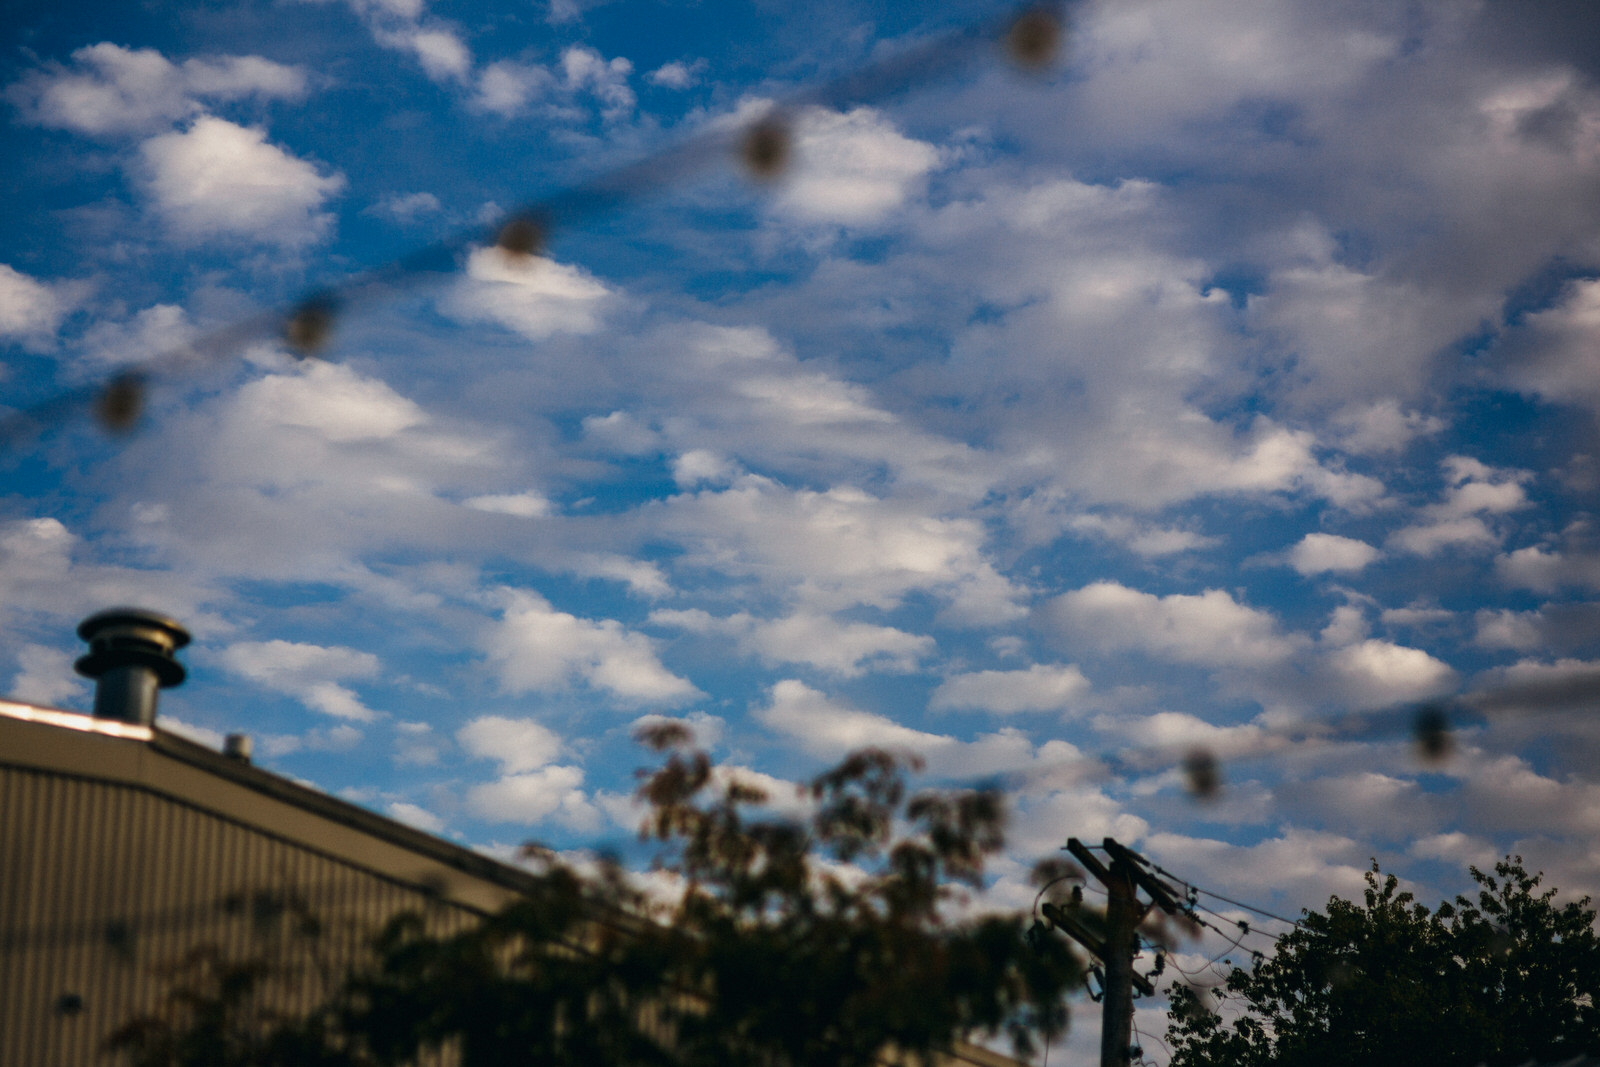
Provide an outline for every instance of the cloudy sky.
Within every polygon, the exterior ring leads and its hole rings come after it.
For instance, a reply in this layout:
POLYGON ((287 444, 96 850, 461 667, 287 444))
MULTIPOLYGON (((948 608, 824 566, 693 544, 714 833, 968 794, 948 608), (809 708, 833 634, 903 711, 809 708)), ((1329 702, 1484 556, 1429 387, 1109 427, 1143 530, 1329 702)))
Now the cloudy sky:
MULTIPOLYGON (((1355 888, 1373 856, 1433 897, 1462 888, 1464 867, 1516 850, 1566 888, 1600 890, 1600 798, 1584 696, 1600 667, 1600 32, 1582 4, 1090 0, 1073 7, 1065 54, 1033 72, 979 40, 902 85, 788 110, 792 165, 765 181, 709 148, 696 169, 647 169, 612 206, 556 221, 543 259, 477 246, 340 316, 321 360, 299 360, 267 331, 160 375, 132 434, 108 435, 80 408, 0 450, 0 686, 17 699, 84 709, 72 625, 95 609, 128 602, 170 611, 195 631, 189 684, 164 696, 165 721, 204 739, 251 732, 261 764, 464 843, 503 850, 533 837, 563 848, 628 841, 640 718, 684 718, 720 759, 782 784, 869 742, 920 752, 936 781, 1005 780, 1017 814, 994 900, 1027 905, 1023 869, 1071 836, 1117 837, 1205 887, 1289 914, 1355 888), (1488 716, 1440 764, 1419 764, 1403 721, 1294 744, 1306 724, 1463 693, 1488 716), (1223 792, 1197 803, 1177 763, 1193 747, 1220 756, 1223 792)), ((289 0, 146 7, 70 2, 26 6, 1 29, 0 403, 19 410, 95 384, 347 277, 685 139, 748 127, 778 102, 1001 11, 977 0, 880 3, 289 0)))

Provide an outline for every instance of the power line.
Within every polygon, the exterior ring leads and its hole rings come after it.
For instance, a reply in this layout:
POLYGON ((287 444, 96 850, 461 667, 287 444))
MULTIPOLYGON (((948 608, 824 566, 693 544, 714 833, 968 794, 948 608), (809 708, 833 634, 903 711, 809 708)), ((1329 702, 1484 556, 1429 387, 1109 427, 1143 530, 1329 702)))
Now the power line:
POLYGON ((1274 943, 1286 935, 1282 933, 1276 934, 1251 925, 1245 921, 1237 919, 1200 904, 1196 903, 1193 907, 1223 921, 1238 927, 1244 936, 1257 936, 1266 938, 1274 943))
MULTIPOLYGON (((1238 901, 1215 892, 1196 886, 1196 891, 1271 919, 1296 927, 1300 925, 1299 920, 1288 919, 1253 905, 1238 901)), ((1217 916, 1226 920, 1226 916, 1217 916)))

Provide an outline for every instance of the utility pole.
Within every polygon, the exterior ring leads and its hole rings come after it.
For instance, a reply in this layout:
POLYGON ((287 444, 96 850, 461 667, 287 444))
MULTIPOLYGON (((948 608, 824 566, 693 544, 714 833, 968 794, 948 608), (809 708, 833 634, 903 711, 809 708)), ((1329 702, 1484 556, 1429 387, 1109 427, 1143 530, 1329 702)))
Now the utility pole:
POLYGON ((1182 895, 1155 876, 1144 858, 1107 836, 1101 846, 1109 862, 1109 867, 1076 837, 1068 840, 1066 848, 1106 890, 1109 900, 1102 937, 1067 909, 1048 902, 1042 910, 1053 925, 1084 946, 1103 965, 1101 1067, 1129 1067, 1135 987, 1141 995, 1151 996, 1155 989, 1148 979, 1134 972, 1133 961, 1137 951, 1137 928, 1153 906, 1173 915, 1183 910, 1182 895), (1146 903, 1138 898, 1140 888, 1151 898, 1146 903))

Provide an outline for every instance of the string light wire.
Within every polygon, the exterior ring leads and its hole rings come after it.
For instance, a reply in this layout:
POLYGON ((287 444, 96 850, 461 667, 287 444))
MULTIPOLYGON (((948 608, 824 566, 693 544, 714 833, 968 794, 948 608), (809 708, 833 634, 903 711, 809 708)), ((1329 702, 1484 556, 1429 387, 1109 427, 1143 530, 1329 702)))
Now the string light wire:
POLYGON ((1059 51, 1066 32, 1064 2, 1033 2, 962 26, 775 101, 767 112, 737 126, 717 119, 678 142, 516 208, 487 227, 478 226, 434 242, 394 260, 307 292, 288 306, 259 312, 125 369, 111 379, 68 389, 33 405, 0 415, 0 450, 11 447, 84 410, 95 411, 104 429, 125 433, 138 419, 149 383, 201 365, 231 358, 253 343, 279 341, 300 357, 316 356, 329 341, 337 320, 357 309, 458 270, 463 253, 478 247, 495 247, 513 258, 528 259, 542 254, 553 233, 577 228, 630 202, 657 193, 729 159, 738 160, 753 179, 770 179, 791 161, 792 116, 804 109, 866 103, 953 74, 989 44, 998 45, 1015 66, 1036 71, 1048 65, 1059 51))

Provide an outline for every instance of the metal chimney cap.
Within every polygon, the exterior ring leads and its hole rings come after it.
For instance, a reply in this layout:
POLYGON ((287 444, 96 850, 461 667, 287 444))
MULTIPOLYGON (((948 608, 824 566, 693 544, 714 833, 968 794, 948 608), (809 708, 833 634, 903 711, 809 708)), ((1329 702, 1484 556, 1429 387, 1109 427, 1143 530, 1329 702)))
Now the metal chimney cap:
POLYGON ((114 667, 136 665, 151 668, 163 688, 179 685, 186 676, 185 670, 172 656, 174 651, 187 645, 191 639, 187 629, 170 617, 156 612, 130 607, 118 607, 99 612, 84 620, 77 628, 78 635, 91 646, 89 653, 76 661, 75 668, 79 673, 96 679, 114 667))

